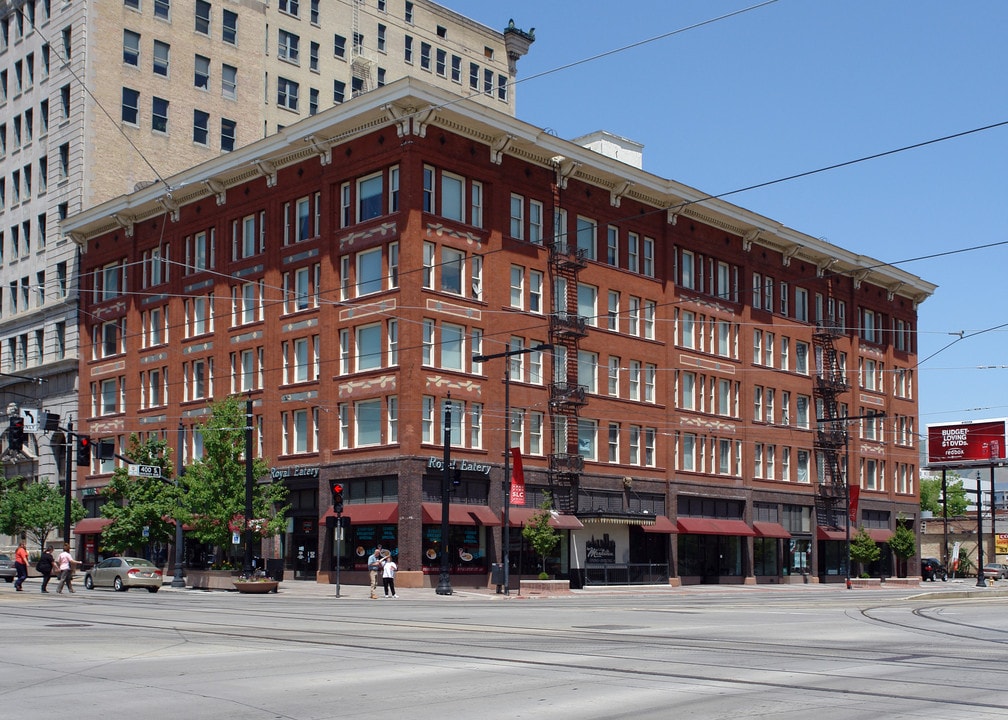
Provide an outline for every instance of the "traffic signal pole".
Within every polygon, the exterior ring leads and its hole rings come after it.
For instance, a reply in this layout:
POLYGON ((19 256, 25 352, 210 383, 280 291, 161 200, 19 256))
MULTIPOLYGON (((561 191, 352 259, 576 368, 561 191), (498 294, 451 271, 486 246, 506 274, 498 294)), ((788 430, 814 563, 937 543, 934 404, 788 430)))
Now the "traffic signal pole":
POLYGON ((68 421, 65 433, 65 476, 64 499, 64 516, 63 533, 64 543, 68 544, 70 540, 71 492, 72 469, 73 465, 72 459, 74 446, 75 445, 72 421, 68 421))

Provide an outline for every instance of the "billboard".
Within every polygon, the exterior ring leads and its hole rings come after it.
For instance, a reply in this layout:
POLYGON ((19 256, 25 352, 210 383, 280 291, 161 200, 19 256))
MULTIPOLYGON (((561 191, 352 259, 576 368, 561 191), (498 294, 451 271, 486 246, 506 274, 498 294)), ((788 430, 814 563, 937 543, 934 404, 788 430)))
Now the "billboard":
POLYGON ((927 429, 927 449, 928 465, 960 466, 989 464, 993 460, 1004 460, 1006 452, 1006 419, 961 422, 954 424, 928 424, 927 429))

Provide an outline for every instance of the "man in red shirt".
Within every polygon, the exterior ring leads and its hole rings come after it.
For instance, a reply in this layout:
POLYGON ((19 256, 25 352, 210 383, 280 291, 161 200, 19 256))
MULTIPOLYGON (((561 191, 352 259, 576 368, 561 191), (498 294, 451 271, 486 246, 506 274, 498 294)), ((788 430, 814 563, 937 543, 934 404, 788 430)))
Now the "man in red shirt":
POLYGON ((15 588, 18 592, 23 590, 22 586, 24 581, 27 577, 28 569, 28 553, 24 541, 21 541, 15 553, 15 563, 16 575, 15 588))

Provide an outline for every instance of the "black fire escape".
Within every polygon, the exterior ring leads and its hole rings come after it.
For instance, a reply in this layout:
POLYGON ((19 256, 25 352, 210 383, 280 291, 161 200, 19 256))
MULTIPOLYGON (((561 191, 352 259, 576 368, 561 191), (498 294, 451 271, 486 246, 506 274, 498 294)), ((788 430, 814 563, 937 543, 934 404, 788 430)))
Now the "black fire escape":
POLYGON ((834 342, 835 339, 843 335, 843 330, 828 320, 826 324, 818 326, 813 336, 817 368, 814 390, 817 412, 817 430, 814 442, 815 453, 823 459, 824 477, 820 479, 819 490, 815 500, 817 526, 842 529, 846 526, 847 501, 847 490, 845 470, 848 436, 847 425, 849 418, 840 416, 837 396, 849 390, 834 342))
POLYGON ((588 335, 588 319, 577 314, 577 282, 579 273, 586 265, 584 253, 558 228, 549 247, 549 268, 552 291, 552 305, 549 320, 550 343, 554 346, 553 354, 554 364, 549 400, 550 426, 552 430, 552 451, 549 457, 549 482, 555 508, 561 513, 574 513, 577 509, 579 478, 585 464, 578 447, 578 423, 580 408, 587 404, 586 387, 578 383, 578 352, 580 340, 588 335))

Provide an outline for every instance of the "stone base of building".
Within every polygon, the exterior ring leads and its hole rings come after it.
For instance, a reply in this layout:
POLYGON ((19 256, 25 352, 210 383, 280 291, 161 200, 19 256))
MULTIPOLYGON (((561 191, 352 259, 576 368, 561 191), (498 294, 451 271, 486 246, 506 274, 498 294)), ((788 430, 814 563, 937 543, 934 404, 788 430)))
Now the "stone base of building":
POLYGON ((677 577, 669 577, 669 585, 672 587, 681 587, 682 583, 681 578, 677 577))

